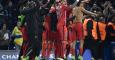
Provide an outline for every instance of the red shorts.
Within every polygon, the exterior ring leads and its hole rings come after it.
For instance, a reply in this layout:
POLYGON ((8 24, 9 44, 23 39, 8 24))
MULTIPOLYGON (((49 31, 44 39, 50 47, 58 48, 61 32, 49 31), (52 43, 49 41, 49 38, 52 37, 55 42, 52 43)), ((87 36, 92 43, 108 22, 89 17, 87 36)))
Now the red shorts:
POLYGON ((62 24, 58 24, 57 26, 57 30, 58 40, 59 40, 63 41, 68 39, 66 39, 67 37, 66 38, 67 32, 67 27, 62 24))
POLYGON ((71 43, 75 41, 76 39, 76 32, 69 29, 68 32, 68 42, 71 43))
POLYGON ((58 37, 57 32, 55 32, 49 31, 48 34, 48 40, 51 41, 57 40, 58 39, 57 35, 58 37))
POLYGON ((46 31, 44 31, 42 35, 42 38, 43 42, 46 42, 47 36, 46 35, 46 31))
POLYGON ((42 38, 44 42, 45 41, 51 41, 58 40, 58 37, 57 32, 48 31, 44 31, 42 36, 44 37, 42 38))
POLYGON ((50 17, 48 15, 46 18, 45 24, 44 27, 45 25, 45 30, 43 34, 43 39, 45 39, 47 41, 53 41, 57 39, 57 32, 52 32, 50 28, 50 17))
POLYGON ((78 40, 84 39, 83 38, 83 24, 80 22, 76 23, 75 23, 71 25, 71 32, 70 30, 68 36, 69 34, 69 40, 73 41, 78 40))

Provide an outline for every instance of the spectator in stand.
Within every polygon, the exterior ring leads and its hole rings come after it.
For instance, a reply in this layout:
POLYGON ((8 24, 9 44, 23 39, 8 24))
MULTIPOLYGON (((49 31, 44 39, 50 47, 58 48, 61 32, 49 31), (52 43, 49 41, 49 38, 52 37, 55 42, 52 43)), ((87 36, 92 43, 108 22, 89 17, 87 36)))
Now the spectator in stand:
POLYGON ((106 1, 103 6, 104 8, 103 13, 106 18, 106 23, 111 21, 110 18, 115 15, 115 9, 113 7, 111 2, 110 1, 106 1))
POLYGON ((2 29, 2 25, 4 20, 3 17, 3 7, 1 3, 0 4, 0 29, 2 29), (1 19, 1 17, 2 17, 2 18, 1 19))
POLYGON ((9 38, 9 31, 7 29, 6 24, 3 24, 3 26, 1 30, 0 31, 0 50, 7 50, 8 48, 10 36, 9 38))
POLYGON ((85 9, 89 11, 91 10, 92 6, 91 0, 83 0, 85 3, 85 9))

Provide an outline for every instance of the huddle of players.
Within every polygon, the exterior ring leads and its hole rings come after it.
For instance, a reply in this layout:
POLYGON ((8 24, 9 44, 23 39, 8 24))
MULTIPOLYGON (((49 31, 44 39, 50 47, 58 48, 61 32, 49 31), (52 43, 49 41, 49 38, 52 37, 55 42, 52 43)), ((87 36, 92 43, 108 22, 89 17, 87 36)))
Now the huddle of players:
MULTIPOLYGON (((77 6, 68 5, 66 1, 60 3, 59 3, 59 1, 57 5, 52 6, 50 12, 52 13, 50 14, 57 13, 57 17, 54 18, 57 18, 58 22, 53 25, 53 23, 57 21, 56 20, 49 17, 53 17, 51 15, 46 18, 45 22, 47 27, 46 26, 46 30, 43 34, 43 37, 47 38, 43 40, 43 44, 44 43, 42 48, 48 48, 47 50, 43 50, 43 56, 45 56, 46 55, 44 51, 48 51, 46 53, 50 54, 50 52, 53 48, 55 49, 55 53, 56 57, 59 57, 64 58, 64 57, 69 55, 70 54, 75 55, 76 60, 78 56, 78 51, 80 56, 81 54, 81 57, 83 53, 86 49, 90 49, 95 60, 96 59, 102 58, 103 54, 104 56, 103 49, 104 47, 106 42, 108 42, 109 45, 112 38, 110 38, 115 36, 114 33, 115 28, 114 21, 114 16, 111 17, 111 21, 107 22, 109 21, 106 22, 106 17, 104 16, 102 11, 97 11, 95 8, 94 10, 92 9, 93 12, 87 11, 84 7, 86 1, 79 1, 81 2, 77 3, 77 6), (52 27, 55 26, 53 32, 50 28, 52 27), (108 32, 108 28, 110 28, 110 25, 112 30, 108 32), (46 40, 46 44, 45 45, 44 40, 46 40), (108 37, 107 39, 108 36, 110 41, 108 41, 108 37), (44 37, 47 36, 48 36, 48 38, 44 37), (51 20, 55 20, 55 21, 53 21, 51 20), (98 50, 101 49, 101 51, 98 50), (64 23, 66 22, 67 24, 64 23), (50 27, 47 26, 49 25, 50 27), (100 52, 99 54, 97 53, 100 52), (84 17, 85 15, 85 19, 84 17), (49 22, 48 20, 49 18, 49 22), (45 34, 46 32, 46 36, 45 34), (64 13, 65 12, 67 13, 64 13), (55 30, 56 29, 58 30, 55 30)), ((106 6, 105 8, 107 8, 106 6)))
MULTIPOLYGON (((33 17, 33 22, 31 19, 32 17, 29 15, 33 15, 32 14, 28 14, 28 20, 27 25, 30 24, 31 28, 32 26, 35 31, 35 36, 33 36, 34 34, 29 32, 30 34, 31 41, 30 48, 31 46, 33 50, 33 54, 37 54, 37 57, 40 53, 41 46, 42 45, 42 58, 49 57, 52 52, 54 50, 55 58, 59 58, 58 57, 65 59, 64 58, 71 54, 77 59, 79 58, 76 58, 80 55, 81 57, 83 53, 86 49, 90 49, 95 60, 96 59, 98 58, 98 54, 97 54, 99 47, 105 45, 99 45, 98 43, 99 41, 103 42, 106 41, 106 37, 108 36, 109 38, 115 36, 114 33, 114 28, 115 30, 114 23, 114 17, 112 17, 111 21, 107 23, 103 20, 103 15, 100 14, 101 12, 94 11, 95 13, 88 11, 84 8, 86 2, 87 2, 86 0, 78 2, 79 1, 74 1, 76 2, 72 5, 68 4, 66 0, 62 1, 60 0, 58 1, 56 0, 56 3, 52 5, 49 11, 49 13, 44 15, 44 14, 39 15, 38 18, 42 17, 41 18, 41 19, 44 18, 43 27, 44 25, 44 29, 43 33, 41 29, 42 25, 36 25, 42 21, 39 20, 38 22, 37 17, 33 17), (99 17, 95 19, 91 16, 99 17), (107 27, 112 30, 110 30, 106 29, 107 27), (111 36, 111 32, 112 34, 114 36, 111 36), (31 38, 34 37, 35 37, 35 39, 31 38), (38 43, 40 46, 37 46, 38 43), (39 51, 40 52, 35 52, 35 51, 39 51), (34 24, 34 28, 32 24, 34 24), (90 16, 86 16, 87 15, 88 15, 90 16), (86 17, 84 18, 85 15, 86 17), (41 37, 42 34, 42 38, 41 37), (38 39, 37 37, 38 35, 38 39), (42 39, 42 41, 40 40, 42 39), (40 43, 41 42, 43 43, 40 43)), ((38 12, 39 14, 42 10, 41 11, 39 6, 39 12, 38 12)), ((34 16, 37 14, 35 13, 33 16, 34 16)), ((30 28, 29 31, 31 30, 30 28)), ((35 11, 37 11, 36 9, 35 11)), ((47 12, 47 9, 46 10, 47 12)))

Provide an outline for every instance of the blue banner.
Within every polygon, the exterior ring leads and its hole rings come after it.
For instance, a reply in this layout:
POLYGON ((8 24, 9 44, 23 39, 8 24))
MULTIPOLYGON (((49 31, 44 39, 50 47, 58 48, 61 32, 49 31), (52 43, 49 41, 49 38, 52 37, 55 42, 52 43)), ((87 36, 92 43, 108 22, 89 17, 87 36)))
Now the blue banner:
POLYGON ((0 60, 18 60, 19 55, 19 51, 13 50, 0 50, 0 60))

